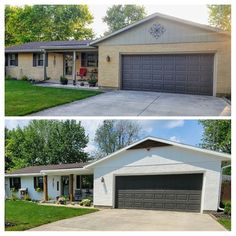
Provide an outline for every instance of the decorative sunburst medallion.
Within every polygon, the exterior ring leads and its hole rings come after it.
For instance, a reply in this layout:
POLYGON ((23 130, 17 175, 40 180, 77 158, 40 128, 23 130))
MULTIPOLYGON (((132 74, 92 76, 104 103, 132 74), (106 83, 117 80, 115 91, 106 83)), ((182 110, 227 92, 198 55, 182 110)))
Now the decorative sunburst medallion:
POLYGON ((153 24, 151 28, 149 29, 149 33, 154 37, 157 39, 163 34, 166 30, 163 25, 159 24, 153 24))

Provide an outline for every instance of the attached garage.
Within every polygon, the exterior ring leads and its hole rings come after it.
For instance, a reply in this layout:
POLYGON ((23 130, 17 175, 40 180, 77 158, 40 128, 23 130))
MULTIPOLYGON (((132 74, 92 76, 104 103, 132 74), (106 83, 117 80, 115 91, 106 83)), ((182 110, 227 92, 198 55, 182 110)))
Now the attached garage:
POLYGON ((213 81, 214 59, 214 54, 169 54, 165 55, 122 55, 122 89, 127 90, 156 91, 157 92, 180 93, 187 94, 208 95, 213 96, 213 81))
POLYGON ((99 56, 98 77, 98 85, 103 88, 109 88, 125 90, 150 91, 158 92, 188 94, 195 95, 224 96, 231 93, 231 36, 229 32, 220 31, 216 28, 157 13, 155 13, 139 21, 92 42, 90 45, 98 47, 99 56))
POLYGON ((230 160, 230 155, 199 148, 167 140, 151 137, 147 137, 90 164, 85 167, 89 169, 93 169, 94 177, 94 205, 98 207, 105 207, 123 209, 140 209, 170 211, 198 212, 211 211, 216 211, 219 205, 220 200, 221 180, 221 165, 222 161, 230 160))
POLYGON ((154 175, 132 176, 116 176, 116 199, 115 206, 116 208, 137 209, 165 210, 172 211, 178 211, 201 212, 201 198, 202 188, 203 174, 178 174, 180 175, 173 174, 175 175, 154 175))

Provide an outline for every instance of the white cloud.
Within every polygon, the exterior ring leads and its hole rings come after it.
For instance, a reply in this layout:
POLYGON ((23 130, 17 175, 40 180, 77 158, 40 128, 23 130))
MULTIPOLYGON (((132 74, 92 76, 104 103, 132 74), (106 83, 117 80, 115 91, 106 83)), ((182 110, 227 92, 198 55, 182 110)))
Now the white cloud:
POLYGON ((184 124, 184 120, 171 120, 173 121, 168 121, 166 125, 166 128, 170 129, 178 127, 182 127, 184 124))
POLYGON ((171 141, 177 142, 181 142, 181 140, 175 136, 173 136, 169 138, 171 141))

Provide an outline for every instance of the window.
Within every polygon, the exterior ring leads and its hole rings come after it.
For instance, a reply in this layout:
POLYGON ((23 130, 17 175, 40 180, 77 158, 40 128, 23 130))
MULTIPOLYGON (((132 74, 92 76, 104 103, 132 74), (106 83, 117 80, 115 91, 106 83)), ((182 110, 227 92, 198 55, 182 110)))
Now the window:
POLYGON ((21 188, 21 179, 18 177, 13 177, 15 178, 10 178, 10 189, 11 189, 15 188, 13 189, 18 190, 21 188))
POLYGON ((76 182, 76 188, 79 189, 93 189, 93 175, 77 175, 76 182))
POLYGON ((35 191, 37 189, 39 189, 43 191, 43 177, 41 176, 37 177, 34 177, 34 187, 35 191))
MULTIPOLYGON (((43 66, 44 64, 44 57, 43 53, 34 53, 33 56, 33 67, 43 66)), ((48 54, 46 54, 46 66, 48 66, 48 54)))
POLYGON ((88 53, 81 53, 81 66, 84 67, 97 67, 98 65, 98 53, 96 52, 92 52, 88 53))
POLYGON ((18 54, 6 54, 5 61, 5 66, 18 66, 18 54))
POLYGON ((73 55, 71 54, 65 54, 64 57, 65 75, 72 75, 73 67, 73 55))

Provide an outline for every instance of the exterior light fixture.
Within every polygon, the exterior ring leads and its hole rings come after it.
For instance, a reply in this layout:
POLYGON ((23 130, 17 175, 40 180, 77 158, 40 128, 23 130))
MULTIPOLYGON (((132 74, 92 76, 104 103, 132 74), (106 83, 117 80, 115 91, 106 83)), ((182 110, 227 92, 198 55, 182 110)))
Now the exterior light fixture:
POLYGON ((101 177, 101 182, 104 183, 104 179, 105 178, 101 177))
POLYGON ((108 62, 110 62, 111 59, 109 55, 107 55, 106 60, 108 62))

